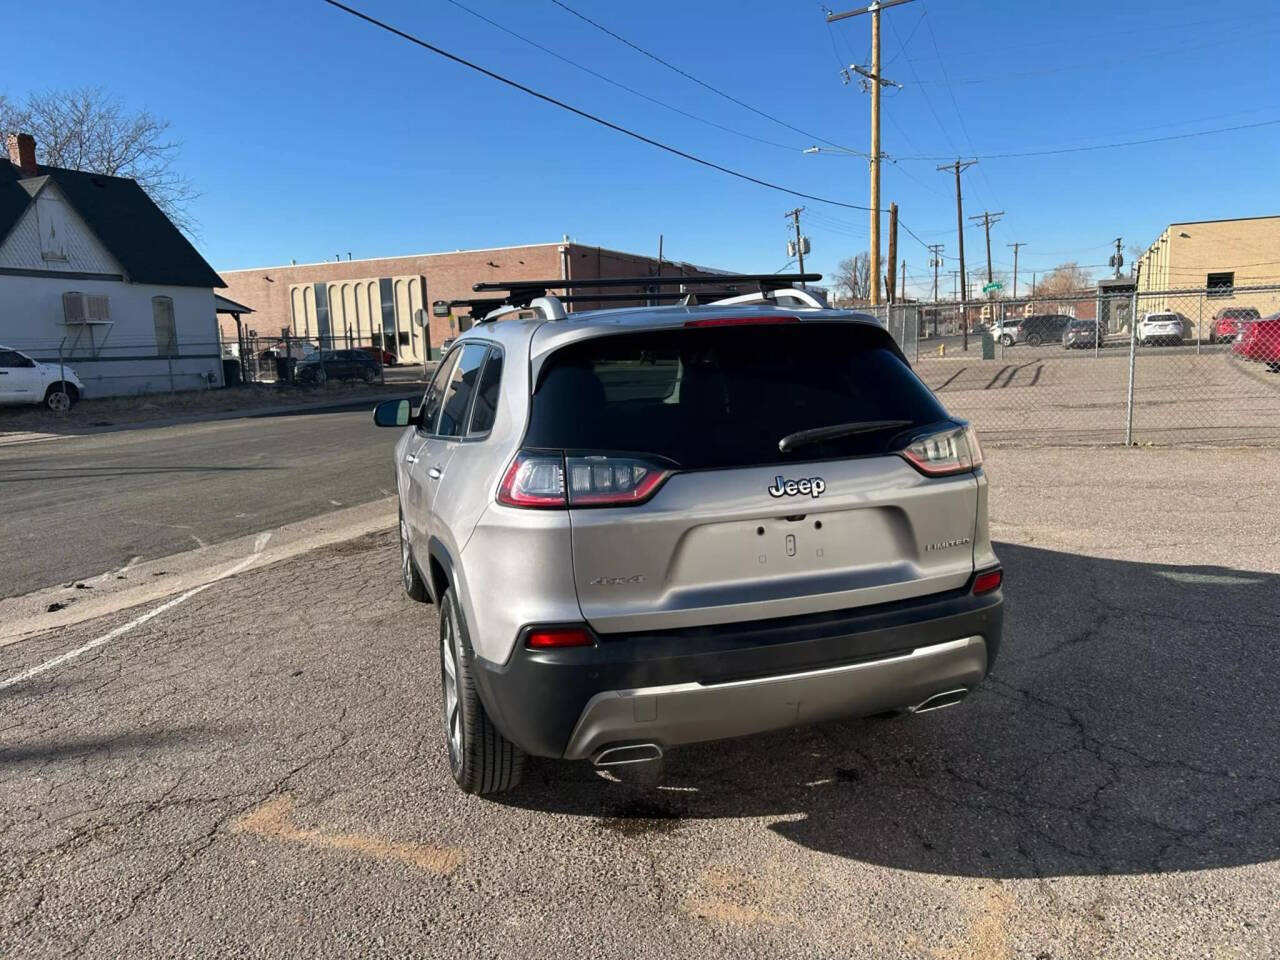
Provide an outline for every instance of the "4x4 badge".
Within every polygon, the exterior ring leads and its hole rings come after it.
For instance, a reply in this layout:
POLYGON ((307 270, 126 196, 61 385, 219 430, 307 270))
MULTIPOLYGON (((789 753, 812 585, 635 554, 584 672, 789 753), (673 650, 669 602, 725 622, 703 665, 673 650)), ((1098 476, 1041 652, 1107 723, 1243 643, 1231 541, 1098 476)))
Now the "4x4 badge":
POLYGON ((814 498, 820 497, 826 488, 825 481, 820 477, 804 478, 797 480, 786 480, 781 476, 777 476, 775 485, 767 488, 769 495, 774 498, 779 498, 785 496, 808 495, 814 498))

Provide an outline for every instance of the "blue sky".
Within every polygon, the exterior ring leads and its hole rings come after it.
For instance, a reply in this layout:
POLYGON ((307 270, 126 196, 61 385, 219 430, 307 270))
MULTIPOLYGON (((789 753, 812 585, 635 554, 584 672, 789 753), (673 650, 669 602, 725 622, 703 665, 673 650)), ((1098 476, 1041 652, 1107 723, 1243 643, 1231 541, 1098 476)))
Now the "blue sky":
MULTIPOLYGON (((202 195, 193 207, 205 256, 219 269, 271 264, 552 241, 567 233, 582 243, 654 253, 661 232, 668 256, 731 269, 773 271, 786 263, 787 210, 799 203, 814 250, 806 265, 823 272, 867 245, 867 213, 794 198, 712 172, 548 106, 311 0, 224 2, 199 7, 165 2, 45 5, 27 43, 6 47, 2 93, 94 83, 169 120, 183 145, 179 164, 202 195)), ((929 157, 980 156, 1114 142, 1280 119, 1280 18, 1267 0, 1246 0, 1216 9, 1192 2, 916 2, 883 13, 884 75, 905 86, 884 96, 884 196, 922 239, 956 255, 953 181, 929 157)), ((803 191, 858 205, 868 204, 867 165, 862 158, 800 152, 817 138, 865 151, 868 145, 869 97, 837 75, 840 65, 868 60, 869 24, 865 16, 829 25, 814 0, 652 0, 644 4, 565 0, 573 7, 715 87, 805 133, 741 108, 635 52, 545 0, 463 0, 468 7, 617 82, 746 136, 736 135, 629 94, 517 40, 445 0, 357 0, 353 5, 551 95, 715 162, 803 191)), ((1146 246, 1170 221, 1280 214, 1280 125, 1134 147, 1019 159, 987 159, 964 174, 965 213, 1005 210, 991 237, 998 270, 1012 263, 1008 243, 1022 240, 1021 276, 1068 260, 1103 265, 1115 236, 1146 246)), ((928 253, 905 233, 900 241, 914 292, 924 291, 928 253)), ((980 227, 965 233, 970 268, 984 256, 980 227)))

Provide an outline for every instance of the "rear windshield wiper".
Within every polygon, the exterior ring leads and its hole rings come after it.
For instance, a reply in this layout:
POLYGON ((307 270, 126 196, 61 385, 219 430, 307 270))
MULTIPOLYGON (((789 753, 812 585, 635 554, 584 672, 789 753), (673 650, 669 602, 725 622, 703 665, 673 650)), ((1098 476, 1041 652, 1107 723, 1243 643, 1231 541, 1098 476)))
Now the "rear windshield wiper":
POLYGON ((873 421, 860 421, 802 430, 788 435, 778 441, 778 449, 784 453, 806 445, 831 439, 836 439, 853 435, 911 426, 914 421, 908 420, 877 420, 873 421))

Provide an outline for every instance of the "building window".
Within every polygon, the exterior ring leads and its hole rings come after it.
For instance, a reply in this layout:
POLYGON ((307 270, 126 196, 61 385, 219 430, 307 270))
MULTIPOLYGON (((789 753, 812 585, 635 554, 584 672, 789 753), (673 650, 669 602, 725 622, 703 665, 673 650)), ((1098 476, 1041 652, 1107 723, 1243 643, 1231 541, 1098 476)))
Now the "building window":
POLYGON ((406 347, 410 346, 410 334, 406 331, 402 331, 398 332, 399 346, 406 347))
POLYGON ((1218 273, 1208 273, 1206 283, 1207 297, 1233 297, 1234 277, 1234 272, 1220 272, 1218 273))
POLYGON ((177 355, 177 347, 174 311, 172 298, 165 296, 152 297, 154 327, 157 349, 159 356, 171 357, 177 355))

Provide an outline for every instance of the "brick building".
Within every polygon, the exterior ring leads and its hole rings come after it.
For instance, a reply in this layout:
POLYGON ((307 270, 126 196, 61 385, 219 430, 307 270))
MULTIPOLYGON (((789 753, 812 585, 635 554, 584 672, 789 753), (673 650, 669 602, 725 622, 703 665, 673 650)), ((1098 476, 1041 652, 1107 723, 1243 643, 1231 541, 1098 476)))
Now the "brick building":
MULTIPOLYGON (((434 301, 476 297, 471 285, 483 281, 586 279, 607 276, 659 276, 657 258, 565 242, 357 260, 344 260, 222 271, 227 297, 255 311, 245 323, 261 338, 275 339, 287 328, 293 336, 325 336, 331 345, 382 343, 403 362, 421 362, 425 357, 436 358, 443 340, 455 336, 466 323, 462 316, 435 317, 430 308, 434 301), (413 322, 414 312, 421 307, 430 316, 427 337, 413 322)), ((715 275, 724 271, 663 260, 662 276, 715 275)), ((225 320, 223 339, 235 341, 234 322, 225 320)))
POLYGON ((1171 298, 1167 306, 1164 299, 1151 291, 1204 290, 1213 310, 1225 307, 1256 307, 1264 315, 1280 309, 1280 293, 1274 291, 1236 292, 1237 288, 1280 286, 1280 215, 1226 220, 1171 223, 1139 259, 1138 290, 1146 310, 1177 308, 1176 298, 1171 298))

